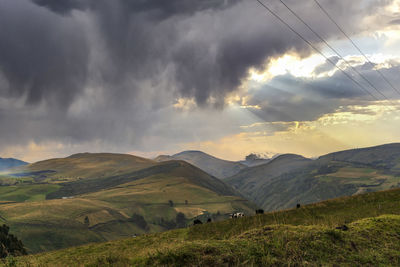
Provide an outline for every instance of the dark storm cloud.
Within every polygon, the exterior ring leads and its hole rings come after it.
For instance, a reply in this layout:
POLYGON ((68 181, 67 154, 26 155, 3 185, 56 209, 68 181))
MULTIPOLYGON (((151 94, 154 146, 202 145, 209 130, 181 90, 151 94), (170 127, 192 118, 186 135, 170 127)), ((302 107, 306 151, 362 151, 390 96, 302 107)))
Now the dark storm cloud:
POLYGON ((56 16, 37 8, 31 4, 18 0, 14 1, 0 1, 0 69, 9 86, 0 88, 0 93, 5 96, 9 95, 16 97, 26 94, 28 104, 34 104, 39 102, 44 98, 48 98, 60 105, 69 104, 80 90, 85 81, 87 73, 88 49, 85 38, 75 22, 69 19, 61 19, 56 16))
MULTIPOLYGON (((121 2, 128 12, 153 12, 158 15, 164 17, 164 18, 169 15, 186 14, 191 14, 195 12, 210 9, 226 8, 227 6, 240 1, 241 0, 200 0, 196 1, 178 0, 171 0, 167 1, 163 0, 144 0, 124 1, 116 0, 121 2)), ((50 9, 55 12, 63 14, 67 14, 74 10, 95 9, 104 4, 105 0, 65 0, 61 1, 47 0, 31 0, 39 5, 50 9)))
MULTIPOLYGON (((108 85, 112 96, 120 96, 123 101, 127 95, 134 95, 138 88, 137 82, 141 80, 153 80, 168 68, 171 90, 175 90, 178 96, 193 97, 202 106, 212 97, 216 103, 223 103, 224 95, 237 89, 250 67, 260 68, 268 59, 289 51, 305 54, 310 52, 309 47, 301 40, 288 31, 255 2, 234 0, 207 0, 197 1, 175 0, 170 1, 158 0, 138 0, 134 1, 120 0, 111 1, 101 0, 70 0, 64 1, 36 0, 32 3, 56 13, 48 14, 42 10, 43 16, 48 19, 49 31, 59 32, 59 36, 48 40, 44 38, 37 43, 50 53, 49 62, 41 62, 43 66, 59 63, 49 76, 56 81, 62 77, 57 84, 64 84, 68 87, 72 98, 76 90, 82 90, 86 84, 86 70, 88 63, 88 50, 92 50, 98 41, 103 43, 107 67, 98 67, 99 83, 108 85), (80 16, 90 16, 90 21, 94 24, 98 40, 86 40, 89 44, 80 39, 83 33, 89 39, 89 32, 83 32, 86 26, 76 18, 80 16), (70 21, 71 25, 69 31, 62 28, 65 21, 70 21), (57 61, 50 54, 54 53, 59 56, 57 61), (78 10, 84 14, 73 13, 78 10), (77 40, 82 43, 76 45, 77 40), (60 24, 61 30, 56 26, 60 24)), ((52 88, 54 83, 41 85, 49 80, 45 75, 38 73, 43 80, 33 84, 33 88, 52 88)), ((308 3, 300 5, 295 1, 291 1, 291 5, 301 13, 309 15, 308 3)), ((328 34, 332 31, 331 26, 325 27, 324 23, 316 23, 317 29, 328 34)), ((343 8, 343 3, 327 5, 335 13, 343 8)), ((357 18, 357 9, 355 4, 346 7, 349 13, 353 11, 353 17, 357 18)), ((276 10, 282 13, 283 17, 288 17, 283 7, 274 3, 276 10)), ((14 72, 24 64, 15 62, 14 72)), ((31 31, 24 38, 40 35, 31 31)), ((38 29, 33 16, 29 23, 38 29)), ((28 62, 40 62, 39 58, 33 58, 28 62)), ((24 1, 17 0, 22 7, 24 1)), ((27 44, 31 40, 21 40, 27 44)), ((16 53, 21 54, 18 49, 14 49, 16 53)), ((303 30, 307 36, 313 37, 303 30)), ((29 87, 23 87, 30 92, 29 87)), ((297 23, 290 18, 290 22, 297 23)))
MULTIPOLYGON (((266 12, 256 1, 234 0, 132 0, 2 0, 0 4, 0 105, 0 123, 7 123, 7 127, 1 127, 0 144, 21 143, 32 139, 36 141, 70 139, 74 141, 109 140, 122 146, 141 144, 141 140, 159 128, 154 125, 169 125, 168 121, 175 121, 179 116, 167 110, 178 97, 193 98, 198 105, 206 108, 210 103, 221 108, 227 94, 238 89, 251 68, 262 68, 269 63, 270 59, 288 52, 304 56, 312 52, 309 47, 266 12)), ((322 1, 336 18, 349 27, 349 32, 360 32, 371 26, 358 23, 369 10, 360 8, 360 1, 327 1, 322 1)), ((292 1, 285 1, 327 38, 337 38, 338 32, 310 1, 292 1)), ((303 29, 277 1, 270 5, 309 39, 314 42, 316 37, 303 29)), ((182 139, 198 134, 194 128, 181 131, 182 139)), ((274 108, 277 114, 284 108, 283 104, 274 108)), ((297 105, 306 104, 312 107, 312 103, 300 101, 297 105)), ((298 109, 288 109, 287 113, 294 112, 298 109)), ((340 92, 332 89, 332 95, 340 92)))
POLYGON ((75 9, 82 9, 86 7, 87 6, 87 2, 86 1, 78 0, 64 0, 60 1, 48 0, 33 0, 33 2, 41 6, 48 8, 53 11, 58 13, 65 14, 75 9))

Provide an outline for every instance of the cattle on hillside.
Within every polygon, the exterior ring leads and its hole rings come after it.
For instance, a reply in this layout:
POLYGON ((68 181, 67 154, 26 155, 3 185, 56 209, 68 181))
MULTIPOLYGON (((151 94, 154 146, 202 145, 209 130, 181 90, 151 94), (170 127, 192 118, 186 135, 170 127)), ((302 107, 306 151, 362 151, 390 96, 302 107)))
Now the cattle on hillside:
POLYGON ((246 215, 242 212, 238 212, 236 213, 230 214, 230 218, 238 218, 243 217, 246 215))
POLYGON ((256 212, 256 214, 264 214, 264 210, 262 209, 258 209, 254 212, 256 212))
POLYGON ((195 219, 197 220, 194 220, 193 225, 198 225, 203 223, 198 219, 195 219))

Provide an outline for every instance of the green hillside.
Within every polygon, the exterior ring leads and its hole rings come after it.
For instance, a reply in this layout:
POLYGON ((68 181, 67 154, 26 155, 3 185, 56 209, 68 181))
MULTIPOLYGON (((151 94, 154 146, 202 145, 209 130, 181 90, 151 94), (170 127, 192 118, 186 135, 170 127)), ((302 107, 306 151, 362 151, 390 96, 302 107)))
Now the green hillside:
POLYGON ((391 143, 393 144, 388 144, 372 147, 355 149, 337 152, 326 155, 319 158, 319 160, 324 161, 332 161, 347 162, 355 164, 367 165, 387 172, 400 172, 400 143, 391 143))
POLYGON ((239 162, 228 161, 217 158, 203 152, 199 151, 184 151, 171 156, 162 155, 158 156, 155 160, 160 162, 164 161, 173 160, 182 160, 187 162, 220 179, 226 178, 231 176, 248 167, 247 166, 239 162))
POLYGON ((237 174, 224 180, 235 188, 245 196, 267 210, 283 209, 293 207, 298 203, 306 204, 343 196, 348 196, 361 193, 384 190, 400 186, 400 144, 389 144, 382 146, 338 152, 323 156, 316 160, 310 160, 298 155, 287 154, 279 156, 266 164, 242 170, 237 174))
POLYGON ((151 160, 126 154, 100 153, 78 153, 65 158, 59 158, 40 161, 26 166, 20 167, 16 175, 21 176, 31 176, 37 180, 40 181, 53 178, 53 181, 57 180, 62 182, 61 178, 70 180, 74 180, 88 178, 96 178, 113 176, 128 173, 137 170, 156 165, 157 163, 151 160))
POLYGON ((156 162, 128 155, 114 154, 86 154, 74 155, 64 159, 55 159, 32 164, 14 174, 14 178, 10 176, 0 178, 0 222, 9 225, 27 247, 30 253, 63 248, 93 242, 99 242, 129 237, 133 235, 163 231, 187 224, 195 217, 221 219, 234 211, 252 212, 256 206, 243 198, 228 185, 183 161, 156 162), (185 214, 185 222, 177 223, 177 213, 185 214))
POLYGON ((94 244, 41 254, 10 259, 9 261, 19 266, 161 266, 165 265, 180 266, 219 266, 258 265, 267 266, 271 265, 316 266, 399 266, 400 259, 400 189, 370 193, 330 200, 289 210, 211 223, 155 234, 149 234, 106 243, 94 244), (336 229, 345 224, 347 228, 336 229))

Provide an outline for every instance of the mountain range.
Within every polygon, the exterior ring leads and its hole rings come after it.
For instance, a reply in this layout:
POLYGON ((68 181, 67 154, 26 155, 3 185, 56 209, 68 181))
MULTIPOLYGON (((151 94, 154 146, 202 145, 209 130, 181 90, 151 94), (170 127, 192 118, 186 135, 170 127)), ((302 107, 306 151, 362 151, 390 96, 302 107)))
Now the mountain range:
POLYGON ((128 237, 133 235, 164 231, 189 224, 195 219, 224 220, 230 213, 243 212, 248 215, 253 214, 255 209, 260 207, 267 211, 293 208, 298 204, 303 205, 337 197, 348 196, 400 187, 400 143, 395 143, 367 148, 354 149, 332 153, 313 159, 293 154, 283 154, 271 159, 247 158, 246 163, 222 160, 200 151, 186 151, 170 156, 160 156, 153 160, 126 154, 98 153, 78 153, 65 158, 55 158, 13 168, 0 175, 0 223, 6 223, 18 234, 30 252, 38 252, 95 242, 99 242, 128 237))
POLYGON ((300 155, 290 154, 285 154, 269 159, 263 159, 261 164, 244 164, 244 162, 227 162, 198 151, 190 151, 179 153, 173 156, 164 156, 163 160, 171 159, 177 157, 190 163, 217 177, 222 179, 236 189, 244 196, 266 210, 286 209, 301 204, 306 204, 343 196, 400 187, 400 143, 392 143, 373 147, 347 150, 328 154, 315 159, 309 159, 300 155))

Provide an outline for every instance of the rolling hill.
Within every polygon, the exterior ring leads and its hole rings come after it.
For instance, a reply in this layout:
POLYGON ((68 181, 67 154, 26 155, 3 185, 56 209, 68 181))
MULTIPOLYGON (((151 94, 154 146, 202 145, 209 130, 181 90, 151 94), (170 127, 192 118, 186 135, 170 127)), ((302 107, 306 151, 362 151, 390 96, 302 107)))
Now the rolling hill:
POLYGON ((10 176, 0 178, 4 180, 0 189, 0 223, 6 223, 15 231, 27 247, 30 253, 63 248, 88 243, 105 241, 128 237, 139 234, 164 231, 178 227, 177 214, 182 212, 185 216, 184 225, 195 218, 207 218, 222 219, 229 213, 236 211, 253 212, 255 205, 241 197, 238 192, 220 180, 209 175, 195 166, 183 161, 158 162, 129 155, 103 153, 97 154, 83 153, 60 159, 52 159, 31 164, 20 168, 10 176))
POLYGON ((192 227, 109 242, 82 246, 52 252, 13 258, 13 263, 18 266, 186 266, 355 266, 398 266, 400 262, 399 252, 400 248, 400 188, 386 191, 370 193, 330 200, 289 210, 198 225, 192 227))
POLYGON ((105 177, 127 173, 156 165, 157 163, 152 160, 126 154, 102 153, 78 153, 65 158, 58 158, 41 161, 20 168, 23 176, 27 173, 37 178, 43 178, 60 177, 67 178, 70 180, 88 178, 94 178, 105 177))
POLYGON ((380 146, 337 152, 323 156, 315 160, 307 159, 301 156, 288 154, 279 156, 266 164, 242 170, 237 174, 224 180, 245 196, 267 210, 283 209, 293 207, 298 203, 307 204, 332 198, 374 191, 384 190, 400 186, 400 144, 388 144, 380 146))
POLYGON ((25 165, 29 164, 28 163, 17 159, 11 158, 0 158, 0 172, 6 171, 13 168, 25 165))
POLYGON ((391 172, 400 172, 400 143, 392 143, 378 146, 348 150, 328 154, 319 158, 320 161, 331 161, 346 162, 356 164, 360 164, 370 166, 384 171, 391 172))
POLYGON ((154 160, 159 162, 171 160, 182 160, 187 162, 201 169, 209 174, 221 179, 229 177, 237 173, 241 170, 248 167, 244 164, 237 162, 229 161, 220 159, 200 151, 185 151, 171 156, 165 155, 160 155, 154 160))

